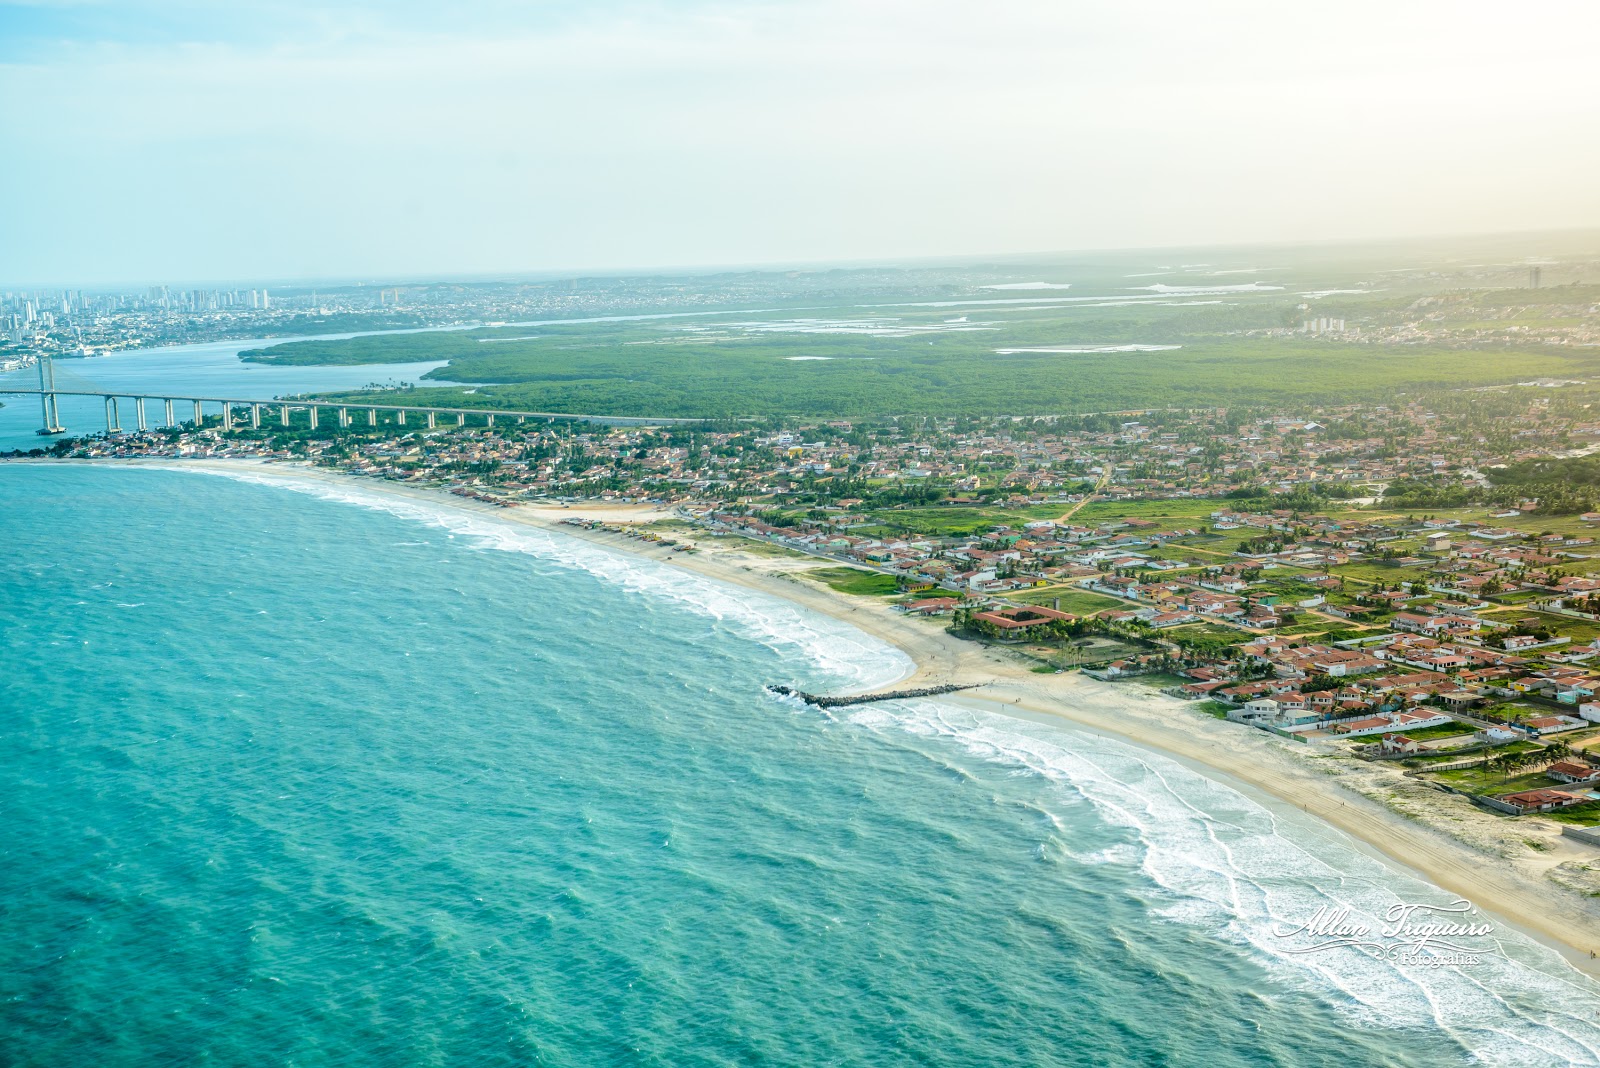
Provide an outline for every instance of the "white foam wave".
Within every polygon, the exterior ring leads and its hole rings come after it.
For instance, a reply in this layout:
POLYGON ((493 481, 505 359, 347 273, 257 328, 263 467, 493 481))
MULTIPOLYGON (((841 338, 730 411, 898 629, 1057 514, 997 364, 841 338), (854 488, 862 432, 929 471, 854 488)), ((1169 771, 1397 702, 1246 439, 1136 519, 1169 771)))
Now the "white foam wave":
POLYGON ((468 537, 476 548, 522 553, 568 569, 584 571, 639 595, 664 597, 730 626, 775 650, 798 652, 850 688, 883 686, 907 675, 915 666, 905 654, 851 626, 759 592, 725 584, 642 557, 613 551, 573 536, 537 529, 489 516, 479 516, 454 507, 308 479, 263 476, 249 472, 175 466, 164 469, 216 475, 250 483, 287 489, 325 500, 359 506, 443 529, 452 537, 468 537))
MULTIPOLYGON (((1158 890, 1152 911, 1169 921, 1199 926, 1250 952, 1276 974, 1327 999, 1360 1022, 1388 1028, 1436 1027, 1488 1065, 1600 1065, 1600 987, 1574 970, 1554 952, 1516 932, 1497 929, 1493 939, 1480 939, 1482 964, 1465 967, 1410 967, 1347 950, 1298 955, 1273 929, 1303 925, 1323 906, 1346 907, 1356 916, 1380 918, 1397 901, 1446 904, 1455 897, 1381 863, 1340 832, 1293 810, 1269 808, 1168 758, 1098 735, 923 700, 860 708, 849 719, 858 726, 946 739, 980 758, 1036 773, 1061 784, 1092 804, 1105 820, 1136 835, 1139 866, 1158 890)), ((1079 862, 1130 863, 1126 852, 1114 846, 1101 854, 1076 857, 1079 862)))

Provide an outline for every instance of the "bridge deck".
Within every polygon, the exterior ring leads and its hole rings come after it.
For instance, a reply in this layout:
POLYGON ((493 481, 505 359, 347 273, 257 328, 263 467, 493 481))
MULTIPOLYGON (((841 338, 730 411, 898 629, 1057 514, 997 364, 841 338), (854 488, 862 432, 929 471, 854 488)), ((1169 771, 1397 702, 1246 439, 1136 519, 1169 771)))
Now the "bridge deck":
POLYGON ((489 416, 501 418, 563 419, 622 426, 692 424, 706 421, 698 418, 594 415, 589 414, 523 411, 504 409, 398 405, 348 401, 309 399, 259 399, 216 397, 200 397, 174 394, 129 392, 109 390, 52 390, 0 388, 0 395, 51 396, 67 396, 136 399, 241 406, 366 410, 444 415, 489 416))

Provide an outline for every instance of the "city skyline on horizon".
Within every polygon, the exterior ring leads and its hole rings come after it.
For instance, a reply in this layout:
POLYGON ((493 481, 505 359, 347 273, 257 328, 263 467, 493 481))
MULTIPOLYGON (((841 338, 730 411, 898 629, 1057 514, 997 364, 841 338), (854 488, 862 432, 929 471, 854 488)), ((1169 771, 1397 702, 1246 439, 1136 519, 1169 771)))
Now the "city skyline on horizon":
MULTIPOLYGON (((1576 242, 1588 237, 1600 242, 1600 225, 1565 228, 1399 235, 1381 238, 1287 242, 1217 243, 1206 245, 1144 245, 1007 252, 950 253, 910 257, 866 256, 851 259, 777 260, 730 263, 672 263, 584 268, 507 268, 502 270, 418 271, 294 277, 254 275, 117 279, 90 283, 58 279, 20 281, 0 279, 0 291, 25 293, 73 290, 96 293, 125 293, 162 287, 177 291, 199 289, 250 291, 362 288, 400 288, 450 284, 507 284, 663 277, 704 277, 721 274, 871 270, 914 270, 970 266, 1066 266, 1072 257, 1116 257, 1149 254, 1276 252, 1371 252, 1385 247, 1484 242, 1576 242)), ((1542 255, 1531 251, 1503 262, 1502 267, 1540 264, 1542 255)), ((1599 243, 1594 250, 1551 249, 1547 255, 1600 255, 1599 243)), ((1269 266, 1258 269, 1263 274, 1286 268, 1269 266)))

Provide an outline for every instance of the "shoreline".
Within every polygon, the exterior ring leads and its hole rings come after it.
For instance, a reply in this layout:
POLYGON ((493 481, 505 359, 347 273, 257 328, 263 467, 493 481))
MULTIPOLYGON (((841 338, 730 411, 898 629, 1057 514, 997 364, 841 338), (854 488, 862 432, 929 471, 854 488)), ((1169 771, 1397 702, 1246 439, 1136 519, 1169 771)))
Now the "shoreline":
POLYGON ((1559 952, 1578 972, 1600 978, 1600 903, 1554 881, 1547 873, 1566 862, 1600 866, 1600 854, 1552 830, 1545 821, 1506 820, 1483 812, 1463 798, 1438 792, 1385 767, 1377 767, 1194 711, 1189 704, 1134 683, 1101 683, 1078 674, 1039 674, 1001 649, 949 636, 941 625, 901 615, 879 600, 845 594, 801 577, 805 571, 844 565, 815 558, 759 555, 742 538, 695 533, 693 555, 624 535, 566 525, 560 520, 576 518, 639 524, 674 518, 668 508, 643 505, 581 504, 501 508, 444 492, 306 465, 252 460, 154 459, 146 461, 15 461, 177 468, 305 481, 455 508, 586 541, 780 598, 853 626, 903 652, 915 666, 900 678, 871 689, 971 684, 975 689, 941 696, 940 701, 1041 722, 1062 722, 1160 753, 1235 790, 1296 808, 1344 832, 1387 864, 1472 901, 1480 910, 1559 952), (1426 805, 1408 805, 1410 791, 1426 805))

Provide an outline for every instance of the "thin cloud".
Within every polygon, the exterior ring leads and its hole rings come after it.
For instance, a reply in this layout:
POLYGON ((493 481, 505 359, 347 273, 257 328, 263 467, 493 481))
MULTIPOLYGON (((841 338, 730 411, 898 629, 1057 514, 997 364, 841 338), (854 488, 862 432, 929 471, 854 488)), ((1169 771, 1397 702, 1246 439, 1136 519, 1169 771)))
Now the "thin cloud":
POLYGON ((469 271, 1013 252, 1064 248, 1258 241, 1600 224, 1586 180, 1600 153, 1584 132, 1600 121, 1600 72, 1584 53, 1600 28, 1600 7, 1546 4, 1508 14, 1495 4, 1345 4, 1320 8, 1265 3, 1093 5, 826 1, 814 3, 647 5, 378 5, 0 5, 0 29, 19 28, 0 67, 0 98, 31 103, 0 113, 0 138, 25 148, 0 175, 0 196, 29 207, 9 238, 7 274, 20 280, 469 271))

